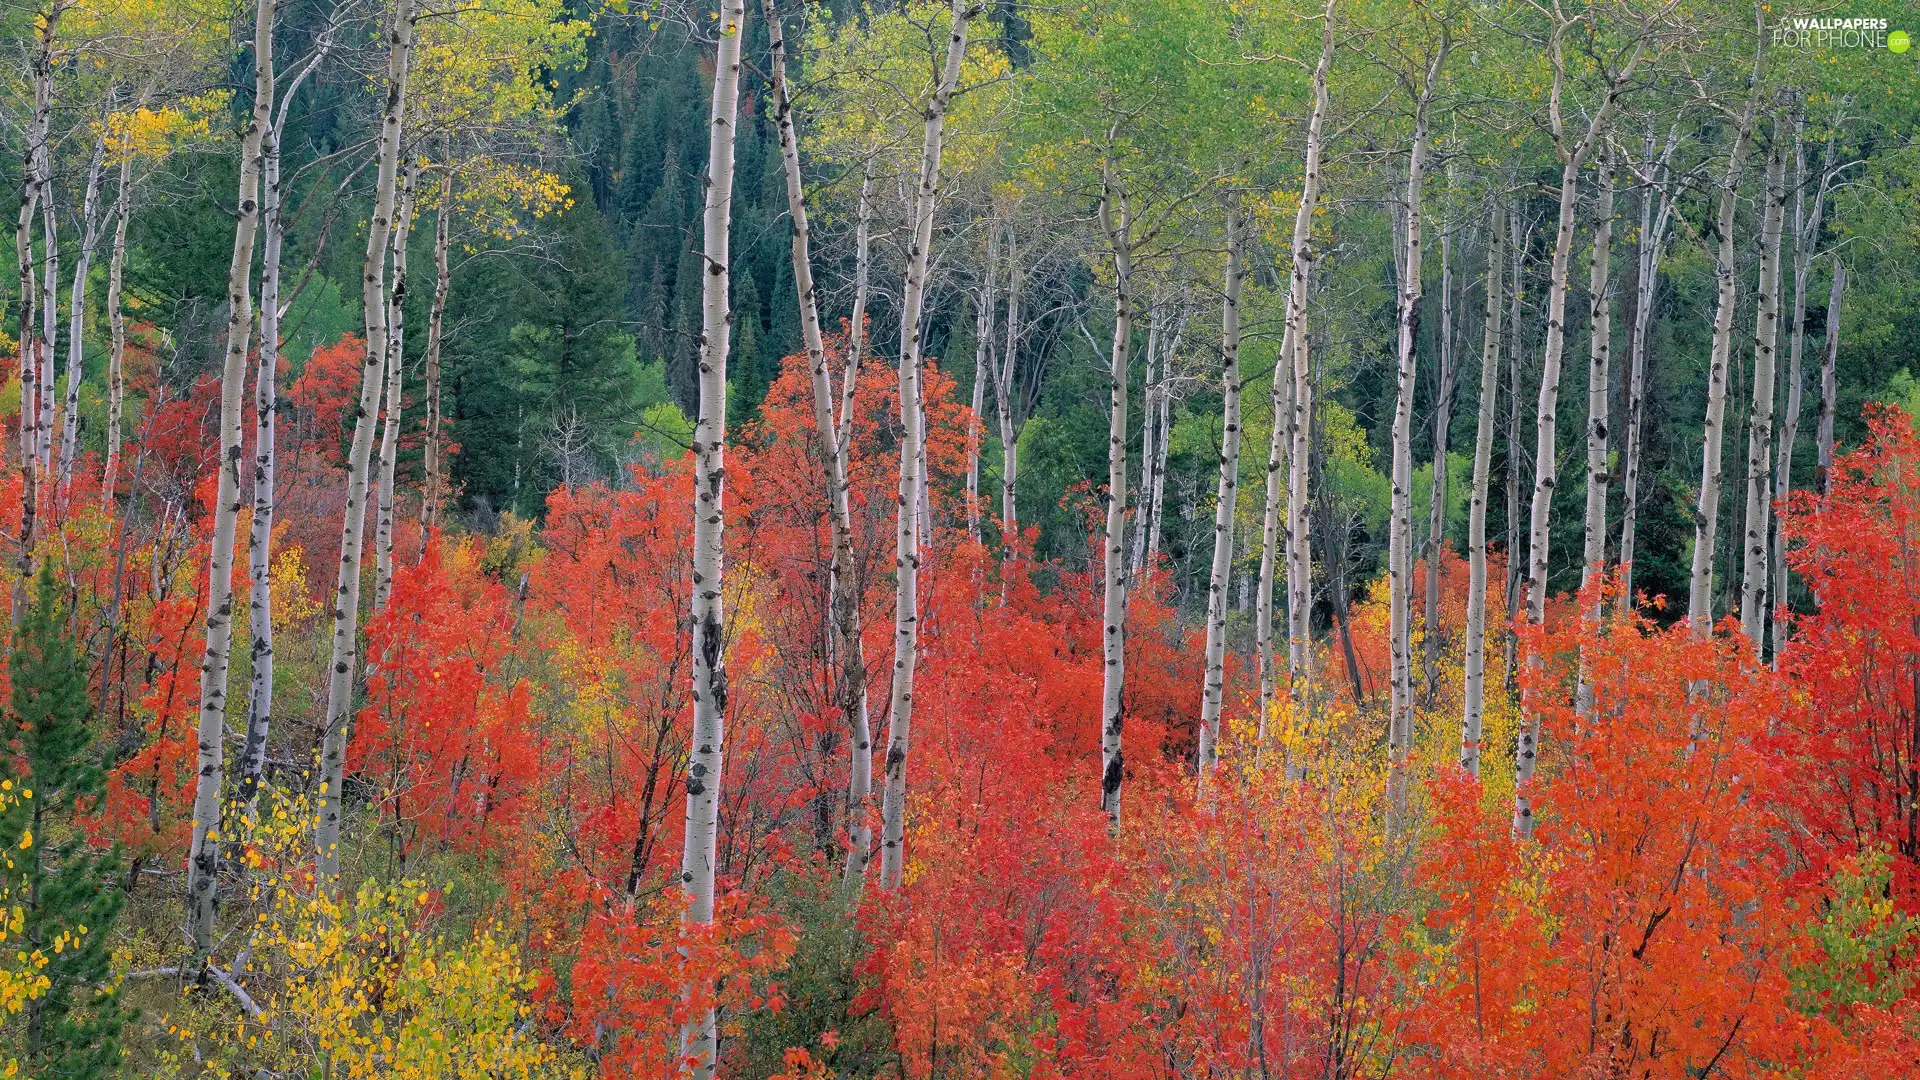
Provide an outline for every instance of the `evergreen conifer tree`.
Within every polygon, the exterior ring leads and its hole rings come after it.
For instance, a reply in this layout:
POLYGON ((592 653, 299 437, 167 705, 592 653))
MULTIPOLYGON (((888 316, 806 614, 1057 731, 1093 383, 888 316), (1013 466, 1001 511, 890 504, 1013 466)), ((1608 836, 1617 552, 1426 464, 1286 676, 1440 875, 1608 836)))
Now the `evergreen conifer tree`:
POLYGON ((112 929, 125 900, 116 880, 121 860, 117 850, 103 850, 91 841, 81 817, 95 810, 105 791, 105 776, 98 757, 84 662, 69 632, 70 607, 49 564, 40 574, 35 596, 16 635, 11 658, 10 744, 0 756, 0 775, 23 790, 23 799, 0 815, 0 844, 13 855, 0 870, 10 894, 26 900, 23 947, 40 949, 50 960, 43 973, 52 985, 7 1025, 28 1074, 43 1080, 83 1080, 118 1075, 122 1056, 120 1036, 127 1019, 110 966, 112 929))

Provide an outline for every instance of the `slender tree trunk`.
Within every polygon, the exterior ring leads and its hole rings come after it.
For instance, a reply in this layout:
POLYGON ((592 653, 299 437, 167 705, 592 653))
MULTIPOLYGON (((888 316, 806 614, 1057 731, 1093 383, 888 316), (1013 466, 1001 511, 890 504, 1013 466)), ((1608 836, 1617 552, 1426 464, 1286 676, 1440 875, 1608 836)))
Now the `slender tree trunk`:
MULTIPOLYGON (((729 305, 731 200, 734 190, 739 88, 746 11, 743 0, 726 0, 719 29, 709 129, 710 138, 703 221, 702 329, 699 345, 699 417, 693 439, 695 495, 691 619, 693 666, 693 727, 687 771, 687 794, 681 883, 687 906, 682 920, 690 927, 710 927, 714 916, 720 787, 723 780, 726 711, 728 702, 723 596, 727 379, 732 313, 729 305)), ((690 1061, 693 1080, 711 1080, 718 1058, 718 1032, 711 974, 694 974, 685 994, 696 1008, 682 1032, 682 1057, 690 1061)))
POLYGON ((375 546, 376 566, 373 606, 376 611, 385 607, 391 591, 394 570, 396 478, 399 433, 404 405, 403 383, 405 368, 404 343, 404 302, 409 284, 407 272, 409 238, 415 200, 416 168, 409 164, 403 169, 396 214, 391 234, 392 285, 388 302, 384 417, 380 444, 376 498, 375 546))
POLYGON ((1744 170, 1753 115, 1757 107, 1757 90, 1737 126, 1719 201, 1716 223, 1718 241, 1716 259, 1717 293, 1715 318, 1710 356, 1701 481, 1696 510, 1696 528, 1689 589, 1689 622, 1692 635, 1704 640, 1713 630, 1712 567, 1717 543, 1725 408, 1737 282, 1733 233, 1739 183, 1744 170))
POLYGON ((104 131, 96 140, 90 163, 83 199, 82 224, 83 239, 76 255, 76 265, 70 292, 70 302, 65 421, 61 435, 61 451, 59 461, 59 489, 63 492, 70 486, 73 466, 78 450, 79 408, 79 389, 84 376, 82 337, 86 288, 93 251, 97 244, 100 224, 99 192, 105 159, 106 141, 104 131))
POLYGON ((967 42, 968 23, 975 11, 963 0, 951 3, 948 44, 940 80, 926 106, 921 160, 913 207, 912 232, 902 296, 899 389, 903 433, 897 506, 895 652, 882 813, 882 888, 894 892, 902 883, 906 806, 906 766, 909 750, 918 638, 921 470, 924 462, 924 417, 921 382, 921 321, 936 205, 939 193, 944 126, 948 106, 958 85, 967 42))
POLYGON ((838 680, 839 700, 850 733, 850 779, 846 809, 849 840, 843 878, 855 889, 864 879, 871 848, 871 832, 865 821, 871 794, 871 743, 861 622, 861 595, 854 549, 847 466, 847 447, 837 435, 831 370, 820 321, 811 264, 809 220, 787 82, 783 27, 772 0, 761 0, 770 40, 773 96, 791 225, 791 256, 804 344, 812 376, 814 417, 831 511, 832 559, 829 593, 832 653, 842 664, 838 680))
POLYGON ((340 560, 333 602, 327 710, 321 754, 322 790, 316 835, 317 873, 329 890, 338 888, 341 799, 345 758, 354 701, 360 590, 368 477, 386 360, 388 303, 384 267, 395 210, 400 146, 416 15, 413 0, 397 0, 392 23, 374 202, 363 266, 362 294, 366 349, 349 458, 340 560))
POLYGON ((1223 690, 1228 586, 1233 551, 1232 536, 1237 503, 1241 432, 1240 399, 1242 384, 1239 365, 1240 323, 1239 305, 1243 286, 1243 229, 1236 201, 1227 206, 1225 227, 1227 258, 1223 291, 1221 352, 1222 356, 1223 429, 1218 471, 1213 551, 1210 571, 1204 660, 1205 664, 1197 768, 1202 793, 1218 761, 1223 690))
POLYGON ((999 233, 997 223, 990 223, 981 283, 975 298, 975 366, 969 422, 967 489, 969 533, 975 543, 982 542, 979 487, 986 386, 994 370, 994 341, 999 233))
MULTIPOLYGON (((1610 150, 1600 156, 1589 286, 1590 316, 1590 363, 1588 379, 1587 458, 1584 541, 1582 563, 1582 588, 1586 587, 1597 573, 1603 573, 1606 561, 1606 517, 1610 480, 1611 338, 1612 334, 1610 264, 1615 196, 1614 163, 1610 150)), ((1598 615, 1597 608, 1587 614, 1598 615)))
POLYGON ((1020 307, 1024 276, 1019 262, 1015 235, 1010 228, 1007 237, 1008 283, 1005 343, 995 373, 995 400, 1002 455, 1001 486, 1001 518, 1003 541, 1008 551, 1012 551, 1012 541, 1018 534, 1016 489, 1018 458, 1018 439, 1022 425, 1016 411, 1013 394, 1013 382, 1017 367, 1021 316, 1020 307))
MULTIPOLYGON (((1291 748, 1306 724, 1313 694, 1311 685, 1309 623, 1312 598, 1310 498, 1313 382, 1305 319, 1313 264, 1312 223, 1321 189, 1324 132, 1329 103, 1328 81, 1335 50, 1334 15, 1336 0, 1326 0, 1322 14, 1321 52, 1312 77, 1313 100, 1305 136, 1301 197, 1290 238, 1289 276, 1281 354, 1275 361, 1274 440, 1269 449, 1268 487, 1264 520, 1261 599, 1271 605, 1273 558, 1267 552, 1277 543, 1283 546, 1286 571, 1289 694, 1292 716, 1286 741, 1291 748), (1287 503, 1283 529, 1277 513, 1283 487, 1287 503)), ((1270 626, 1262 656, 1268 674, 1262 683, 1261 717, 1264 724, 1270 705, 1273 664, 1270 626)), ((1290 757, 1289 774, 1300 768, 1290 757)))
POLYGON ((121 160, 115 215, 115 230, 108 276, 106 305, 111 337, 108 378, 107 449, 103 472, 102 499, 110 504, 117 487, 119 462, 123 444, 125 377, 126 320, 123 305, 123 287, 130 202, 131 156, 121 160))
POLYGON ((844 448, 851 448, 855 395, 866 342, 866 313, 869 291, 870 260, 871 192, 872 180, 870 167, 863 174, 856 205, 855 222, 855 246, 854 293, 847 333, 837 444, 844 448))
POLYGON ((1397 361, 1397 394, 1392 430, 1392 460, 1389 535, 1389 627, 1391 662, 1391 706, 1389 730, 1389 811, 1397 823, 1402 815, 1414 727, 1413 710, 1410 603, 1412 579, 1411 490, 1412 476, 1411 424, 1416 386, 1419 309, 1422 293, 1423 193, 1429 137, 1428 110, 1445 56, 1443 51, 1429 67, 1416 104, 1404 208, 1404 233, 1398 260, 1399 278, 1397 361))
POLYGON ((1123 703, 1127 593, 1122 540, 1127 487, 1126 442, 1129 352, 1131 332, 1132 221, 1124 182, 1108 163, 1103 170, 1098 216, 1112 255, 1115 275, 1115 321, 1110 359, 1110 423, 1108 457, 1108 486, 1104 537, 1103 659, 1101 804, 1111 830, 1119 829, 1124 765, 1123 742, 1123 703))
POLYGON ((43 182, 39 201, 43 238, 43 282, 40 302, 41 330, 38 352, 35 424, 35 453, 40 474, 45 475, 51 473, 53 434, 60 418, 55 415, 56 403, 53 358, 57 343, 58 301, 58 234, 52 182, 51 147, 43 147, 43 182))
POLYGON ((1775 351, 1777 346, 1784 201, 1784 155, 1781 125, 1776 121, 1768 150, 1765 198, 1761 237, 1760 274, 1746 471, 1746 510, 1743 542, 1744 558, 1740 609, 1742 628, 1758 652, 1764 645, 1764 633, 1768 618, 1770 560, 1769 556, 1773 425, 1775 405, 1775 351))
MULTIPOLYGON (((1821 230, 1828 185, 1832 175, 1836 141, 1830 136, 1810 216, 1802 193, 1807 180, 1802 118, 1796 113, 1794 150, 1795 156, 1794 294, 1787 378, 1787 399, 1776 449, 1773 495, 1776 504, 1783 504, 1790 494, 1792 466, 1804 404, 1804 368, 1805 320, 1811 261, 1821 230)), ((1778 615, 1791 600, 1783 517, 1773 516, 1771 550, 1774 599, 1771 609, 1773 659, 1777 667, 1786 638, 1786 624, 1778 615)))
POLYGON ((1836 257, 1827 311, 1816 444, 1816 490, 1825 495, 1831 487, 1831 472, 1834 459, 1834 426, 1837 398, 1837 357, 1840 335, 1840 310, 1847 277, 1846 267, 1836 257))
MULTIPOLYGON (((1535 477, 1529 527, 1527 616, 1536 625, 1544 621, 1549 561, 1549 529, 1556 476, 1558 393, 1565 342, 1565 318, 1580 170, 1603 135, 1619 95, 1641 57, 1645 41, 1637 43, 1629 63, 1614 77, 1601 107, 1594 112, 1585 135, 1569 148, 1561 109, 1565 78, 1563 26, 1552 43, 1553 81, 1551 93, 1552 130, 1563 164, 1555 245, 1551 263, 1537 415, 1535 477)), ((1517 836, 1531 837, 1534 819, 1529 790, 1538 751, 1538 719, 1536 710, 1523 706, 1515 759, 1516 790, 1513 829, 1517 836)))
MULTIPOLYGON (((14 589, 11 601, 11 625, 17 630, 26 611, 28 586, 33 578, 33 551, 37 536, 38 505, 37 416, 35 354, 33 327, 38 308, 54 302, 52 295, 39 296, 34 272, 32 230, 34 216, 50 182, 47 146, 50 132, 53 50, 61 5, 51 6, 52 17, 43 20, 32 59, 33 111, 27 127, 22 163, 21 203, 16 232, 17 263, 20 282, 18 334, 21 398, 19 417, 21 496, 21 519, 14 589)), ((50 232, 44 239, 50 255, 56 239, 50 232)))
POLYGON ((1623 480, 1623 509, 1619 555, 1621 579, 1620 607, 1623 613, 1634 610, 1633 575, 1637 536, 1637 514, 1647 391, 1647 343, 1655 300, 1661 255, 1673 213, 1673 202, 1664 181, 1677 137, 1677 128, 1671 130, 1658 163, 1652 163, 1654 142, 1651 127, 1646 135, 1644 157, 1652 171, 1649 182, 1641 186, 1635 309, 1630 339, 1630 368, 1623 480), (1660 192, 1658 214, 1653 211, 1655 187, 1660 192))
POLYGON ((1433 421, 1433 444, 1428 527, 1424 555, 1426 563, 1423 631, 1424 657, 1422 707, 1430 707, 1439 684, 1439 656, 1442 634, 1440 609, 1448 467, 1447 459, 1453 397, 1457 377, 1454 354, 1452 242, 1450 231, 1442 237, 1441 257, 1439 352, 1439 374, 1433 421))
POLYGON ((270 122, 274 83, 272 53, 276 0, 257 0, 254 42, 256 78, 254 107, 242 140, 238 188, 238 215, 228 279, 228 313, 220 411, 221 446, 211 549, 204 656, 201 667, 198 731, 198 760, 189 864, 189 932, 194 949, 204 955, 214 944, 215 889, 219 862, 225 721, 233 612, 232 587, 235 538, 241 501, 242 413, 253 308, 250 275, 260 210, 258 201, 263 137, 270 122))
POLYGON ((1149 305, 1148 330, 1144 359, 1142 444, 1139 498, 1134 512, 1128 562, 1130 577, 1136 587, 1144 578, 1148 568, 1145 562, 1146 534, 1152 507, 1152 480, 1151 467, 1156 458, 1154 439, 1157 432, 1156 394, 1157 364, 1166 315, 1163 305, 1157 300, 1149 305))
POLYGON ((1469 583, 1463 665, 1463 719, 1459 759, 1461 767, 1476 778, 1480 775, 1484 704, 1488 540, 1486 522, 1498 394, 1503 307, 1502 282, 1505 231, 1508 227, 1503 207, 1496 202, 1490 212, 1482 363, 1476 432, 1473 481, 1468 527, 1469 583))
POLYGON ((1150 501, 1144 561, 1147 567, 1158 566, 1165 501, 1164 493, 1170 449, 1172 399, 1171 374, 1172 364, 1178 352, 1184 325, 1184 316, 1180 316, 1175 323, 1176 328, 1163 352, 1156 415, 1155 458, 1147 467, 1151 469, 1150 501))
POLYGON ((1506 607, 1502 643, 1503 687, 1510 698, 1517 694, 1517 619, 1521 609, 1523 568, 1526 564, 1521 509, 1522 472, 1524 468, 1522 430, 1522 382, 1524 267, 1529 231, 1523 224, 1519 202, 1509 206, 1510 274, 1508 334, 1510 338, 1508 377, 1509 388, 1506 433, 1506 607))
POLYGON ((450 268, 449 257, 453 188, 453 170, 447 167, 441 178, 435 230, 435 283, 429 318, 425 357, 425 402, 424 479, 421 513, 422 529, 431 530, 437 526, 440 503, 445 496, 442 444, 441 360, 445 311, 450 288, 450 268))

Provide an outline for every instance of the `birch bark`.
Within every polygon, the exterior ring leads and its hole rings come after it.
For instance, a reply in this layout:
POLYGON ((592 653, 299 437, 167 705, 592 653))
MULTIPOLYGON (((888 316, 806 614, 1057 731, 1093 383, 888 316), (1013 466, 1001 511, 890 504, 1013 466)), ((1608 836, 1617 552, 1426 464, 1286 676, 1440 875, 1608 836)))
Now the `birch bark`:
POLYGON ((385 282, 385 261, 395 209, 400 146, 416 16, 413 0, 396 0, 393 20, 388 29, 389 49, 374 201, 363 265, 362 294, 366 348, 348 463, 346 504, 343 515, 341 553, 331 615, 332 637, 326 717, 321 754, 321 802, 316 832, 316 872, 330 890, 338 887, 340 825, 345 756, 354 702, 361 573, 369 470, 386 358, 388 297, 385 282))
POLYGON ((435 283, 430 310, 425 355, 425 435, 423 451, 424 480, 421 513, 423 530, 437 528, 439 505, 444 495, 441 431, 442 424, 441 365, 445 313, 450 287, 450 267, 449 256, 454 172, 449 168, 442 173, 435 227, 435 283))
POLYGON ((1469 589, 1467 602, 1463 668, 1463 716, 1459 761, 1462 768, 1476 778, 1480 776, 1484 705, 1488 535, 1486 522, 1498 397, 1503 305, 1502 276, 1507 224, 1504 208, 1496 201, 1490 212, 1485 291, 1484 333, 1472 487, 1468 527, 1469 589))
POLYGON ((1816 445, 1816 489, 1823 495, 1829 490, 1834 453, 1834 425, 1837 397, 1837 356, 1840 334, 1840 312, 1847 276, 1846 266, 1836 258, 1827 310, 1816 445))
POLYGON ((1416 386, 1419 307, 1422 294, 1423 194, 1429 135, 1428 111, 1446 52, 1440 51, 1429 65, 1416 102, 1403 216, 1403 234, 1398 261, 1399 277, 1396 404, 1393 421, 1389 540, 1389 622, 1391 677, 1391 705, 1389 731, 1389 800, 1396 820, 1404 804, 1407 767, 1414 727, 1411 675, 1411 494, 1412 472, 1411 423, 1416 386))
POLYGON ((58 485, 62 493, 70 486, 78 445, 80 386, 84 376, 82 337, 86 288, 93 252, 97 244, 100 224, 99 193, 105 159, 106 142, 104 128, 93 149, 83 196, 82 225, 82 240, 76 256, 76 266, 70 290, 70 302, 65 421, 62 427, 58 485))
POLYGON ((107 448, 103 472, 102 501, 110 504, 117 486, 118 468, 123 443, 125 377, 126 320, 123 305, 123 287, 130 202, 131 156, 120 161, 115 213, 115 231, 110 260, 105 304, 110 326, 108 389, 107 448))
POLYGON ((1690 578, 1689 619, 1691 633, 1702 640, 1712 634, 1712 567, 1717 541, 1725 410, 1737 281, 1733 235, 1739 183, 1744 170, 1752 123, 1758 99, 1755 93, 1738 122, 1717 209, 1716 232, 1719 239, 1716 255, 1717 296, 1708 375, 1708 396, 1704 423, 1701 482, 1696 509, 1696 526, 1690 578))
MULTIPOLYGON (((1804 377, 1803 358, 1807 296, 1812 257, 1820 235, 1836 147, 1835 138, 1829 137, 1810 215, 1803 194, 1807 180, 1802 118, 1796 116, 1795 153, 1794 295, 1787 379, 1787 396, 1776 453, 1773 494, 1776 504, 1782 504, 1790 495, 1792 466, 1804 404, 1804 377)), ((1772 654, 1777 667, 1788 629, 1778 614, 1790 600, 1790 580, 1785 560, 1786 544, 1783 519, 1777 514, 1773 516, 1771 549, 1774 601, 1770 608, 1772 654)))
POLYGON ((1110 358, 1110 420, 1103 579, 1103 683, 1101 729, 1101 804, 1111 830, 1118 830, 1124 777, 1123 708, 1127 590, 1122 536, 1127 489, 1126 442, 1129 352, 1131 332, 1132 221, 1124 183, 1109 163, 1104 164, 1098 218, 1112 255, 1115 278, 1115 321, 1110 358))
POLYGON ((238 215, 230 263, 227 294, 228 312, 220 407, 221 444, 210 555, 206 629, 198 711, 196 785, 189 857, 188 920, 191 944, 202 955, 214 944, 215 893, 219 862, 224 739, 233 610, 232 587, 235 538, 241 501, 242 413, 253 310, 250 274, 260 213, 259 196, 262 141, 270 121, 274 85, 272 49, 277 0, 258 0, 253 44, 256 72, 254 107, 242 139, 238 187, 238 215))
POLYGON ((1018 534, 1017 493, 1018 443, 1021 427, 1013 395, 1013 382, 1016 371, 1020 339, 1021 299, 1024 280, 1014 233, 1010 229, 1006 241, 1008 272, 1007 310, 1004 347, 1000 352, 994 383, 996 409, 1002 456, 1001 483, 1001 517, 1003 541, 1011 551, 1011 542, 1018 534))
POLYGON ((901 306, 899 388, 903 432, 897 506, 895 652, 882 809, 881 888, 891 891, 899 889, 903 872, 907 756, 909 752, 918 633, 918 573, 920 562, 920 503, 925 434, 921 384, 922 314, 940 174, 946 113, 961 76, 970 19, 979 11, 962 0, 953 0, 944 66, 926 107, 922 148, 901 306))
POLYGON ((1221 348, 1223 409, 1223 433, 1218 468, 1212 561, 1210 570, 1197 772, 1203 795, 1219 756, 1220 720, 1223 693, 1228 584, 1233 550, 1232 536, 1237 502, 1241 435, 1240 398, 1242 386, 1239 367, 1240 321, 1239 305, 1243 288, 1243 236, 1237 203, 1228 203, 1225 225, 1227 259, 1223 291, 1221 348))
POLYGON ((416 168, 410 164, 403 169, 391 239, 392 284, 388 299, 384 417, 380 442, 375 507, 375 585, 373 608, 377 611, 385 607, 391 591, 394 571, 396 478, 399 430, 404 406, 404 305, 409 283, 407 273, 409 239, 415 201, 416 168))
POLYGON ((1670 132, 1658 163, 1652 164, 1654 142, 1651 128, 1646 135, 1643 159, 1650 163, 1650 174, 1641 186, 1637 260, 1635 312, 1630 337, 1630 367, 1623 479, 1623 508, 1619 554, 1621 581, 1620 607, 1623 613, 1634 609, 1633 573, 1637 539, 1637 518, 1647 385, 1647 343, 1656 296, 1660 261, 1673 216, 1673 202, 1665 180, 1678 133, 1677 125, 1670 132), (1657 215, 1653 209, 1655 188, 1660 192, 1657 215))
MULTIPOLYGON (((1540 624, 1544 619, 1549 559, 1550 519, 1557 472, 1557 407, 1565 338, 1565 317, 1580 170, 1603 135, 1620 96, 1644 53, 1645 37, 1637 41, 1628 61, 1609 83, 1602 104, 1594 112, 1584 135, 1570 147, 1563 109, 1566 76, 1565 37, 1572 24, 1562 24, 1549 47, 1553 73, 1549 104, 1551 131, 1563 163, 1556 237, 1551 263, 1538 403, 1534 483, 1529 526, 1527 612, 1529 621, 1540 624)), ((1538 749, 1538 719, 1534 709, 1523 706, 1515 762, 1516 791, 1513 831, 1522 838, 1532 836, 1533 816, 1529 791, 1538 749)))
MULTIPOLYGON (((1297 210, 1291 242, 1290 279, 1283 340, 1290 334, 1293 346, 1287 357, 1292 381, 1287 515, 1285 533, 1288 591, 1287 615, 1290 697, 1310 707, 1313 697, 1309 616, 1312 602, 1310 481, 1312 472, 1314 386, 1309 337, 1305 321, 1315 255, 1311 243, 1311 219, 1316 210, 1323 181, 1325 122, 1329 107, 1329 76, 1335 50, 1334 19, 1336 0, 1327 0, 1322 12, 1321 52, 1312 79, 1313 103, 1309 118, 1304 161, 1301 207, 1297 210)), ((1290 732, 1290 740, 1312 720, 1310 715, 1290 732)))
MULTIPOLYGON (((1588 377, 1587 464, 1582 579, 1583 590, 1604 567, 1606 560, 1606 513, 1610 481, 1611 319, 1611 289, 1610 262, 1615 198, 1614 161, 1610 150, 1600 156, 1589 284, 1590 318, 1590 361, 1588 377)), ((1598 614, 1597 608, 1587 613, 1591 617, 1598 614)))
POLYGON ((830 505, 833 535, 829 601, 831 612, 832 655, 841 661, 837 690, 850 735, 850 776, 846 809, 849 838, 843 878, 851 888, 863 881, 871 849, 871 831, 865 820, 871 793, 871 743, 861 622, 861 597, 854 551, 847 465, 847 445, 838 438, 831 373, 819 316, 810 253, 810 227, 786 74, 784 30, 772 0, 761 0, 770 42, 772 90, 791 226, 791 257, 804 344, 812 376, 814 418, 830 505))
MULTIPOLYGON (((43 21, 33 53, 31 77, 34 97, 33 112, 27 127, 22 163, 21 203, 16 230, 16 249, 20 288, 18 345, 21 397, 19 416, 21 495, 21 519, 14 589, 11 599, 11 625, 17 629, 25 613, 28 583, 33 579, 33 550, 37 535, 39 470, 37 459, 38 433, 32 418, 37 414, 35 356, 33 326, 38 307, 54 303, 52 295, 40 296, 34 274, 32 228, 34 216, 49 184, 47 144, 50 130, 54 42, 62 6, 54 3, 43 21)), ((50 232, 44 240, 50 250, 56 239, 50 232)))
POLYGON ((1441 637, 1440 602, 1448 468, 1448 447, 1452 407, 1456 378, 1453 336, 1453 289, 1451 225, 1442 237, 1440 289, 1439 374, 1433 421, 1429 516, 1424 556, 1426 564, 1423 631, 1424 659, 1422 707, 1430 707, 1438 687, 1441 637))
POLYGON ((1743 541, 1743 570, 1740 609, 1741 626, 1757 651, 1763 647, 1770 592, 1769 528, 1775 384, 1775 351, 1777 346, 1784 202, 1784 158, 1781 125, 1776 121, 1768 149, 1762 228, 1751 405, 1749 414, 1746 477, 1746 508, 1743 541))
MULTIPOLYGON (((681 883, 687 906, 682 920, 691 927, 710 927, 714 916, 720 786, 723 780, 726 711, 728 700, 723 599, 725 460, 727 432, 727 373, 732 313, 729 305, 731 200, 733 195, 740 78, 746 13, 744 0, 726 0, 721 9, 709 127, 709 149, 703 219, 702 330, 699 344, 699 416, 693 438, 695 500, 691 612, 693 724, 686 783, 687 791, 681 883)), ((718 1030, 711 975, 695 974, 685 992, 695 1010, 682 1032, 682 1057, 690 1061, 693 1080, 710 1080, 716 1067, 718 1030)))

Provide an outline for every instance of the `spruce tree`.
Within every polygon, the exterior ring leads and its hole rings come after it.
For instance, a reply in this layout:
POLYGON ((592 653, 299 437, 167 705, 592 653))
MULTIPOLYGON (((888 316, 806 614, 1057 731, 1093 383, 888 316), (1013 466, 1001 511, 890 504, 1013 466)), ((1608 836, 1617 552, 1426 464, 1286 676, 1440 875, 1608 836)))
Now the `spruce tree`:
POLYGON ((13 857, 0 871, 11 894, 26 901, 25 947, 40 949, 50 960, 42 972, 52 985, 8 1024, 8 1033, 30 1075, 47 1080, 87 1080, 119 1073, 122 1029, 128 1019, 110 969, 112 930, 125 901, 117 882, 120 853, 92 843, 81 817, 96 810, 106 786, 98 754, 84 662, 69 632, 70 609, 50 566, 40 573, 35 596, 15 636, 11 658, 11 743, 0 757, 0 775, 22 789, 23 799, 0 815, 0 843, 13 857))

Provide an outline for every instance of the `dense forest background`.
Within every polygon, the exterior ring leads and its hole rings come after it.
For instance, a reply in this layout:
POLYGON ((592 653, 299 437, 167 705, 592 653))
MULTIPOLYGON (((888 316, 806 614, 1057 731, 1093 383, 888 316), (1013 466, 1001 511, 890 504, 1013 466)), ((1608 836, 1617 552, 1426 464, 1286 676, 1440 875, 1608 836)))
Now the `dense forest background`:
POLYGON ((1790 11, 1705 0, 1135 0, 666 5, 616 0, 37 0, 0 9, 0 189, 22 193, 0 329, 0 583, 12 596, 0 706, 0 1069, 27 1077, 646 1077, 934 1080, 1920 1076, 1920 63, 1920 9, 1790 11))

